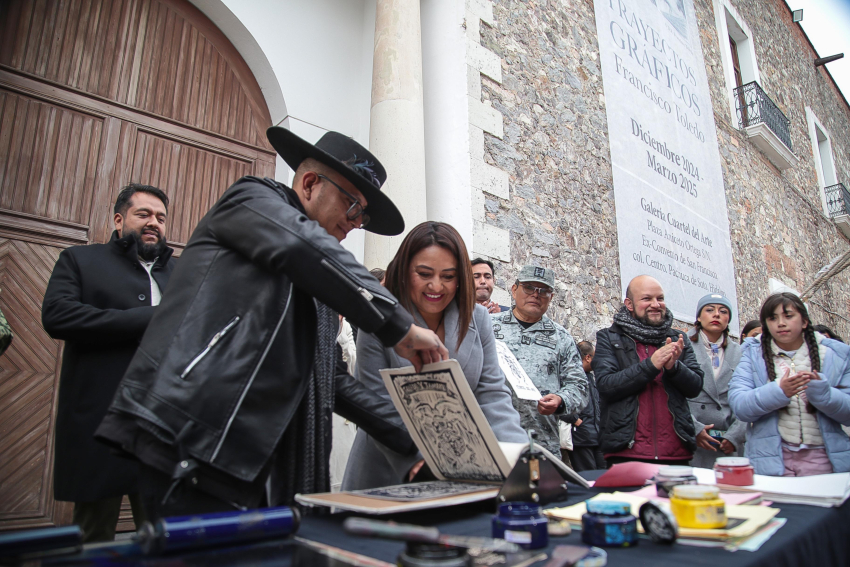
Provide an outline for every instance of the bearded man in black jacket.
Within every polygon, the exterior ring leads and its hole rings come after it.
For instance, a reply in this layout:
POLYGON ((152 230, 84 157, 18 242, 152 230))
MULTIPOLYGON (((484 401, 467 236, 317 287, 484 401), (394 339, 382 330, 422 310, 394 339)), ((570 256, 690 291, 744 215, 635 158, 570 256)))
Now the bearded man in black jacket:
POLYGON ((598 331, 595 354, 592 364, 600 400, 601 418, 600 445, 608 465, 629 461, 640 461, 670 465, 687 465, 696 447, 695 430, 688 399, 697 396, 702 389, 703 373, 685 333, 672 328, 673 315, 666 307, 663 288, 659 282, 650 276, 642 275, 632 279, 628 286, 623 307, 614 316, 613 324, 609 328, 598 331))
POLYGON ((82 528, 86 542, 113 540, 123 495, 129 495, 136 523, 145 520, 138 494, 138 463, 112 455, 109 448, 94 440, 93 433, 105 415, 116 390, 157 307, 174 265, 170 260, 172 252, 165 240, 168 197, 159 188, 131 183, 120 192, 114 207, 115 230, 109 243, 70 247, 61 253, 51 275, 42 306, 42 323, 52 338, 65 341, 60 381, 56 429, 54 475, 54 495, 57 500, 74 502, 73 522, 82 528))
POLYGON ((411 315, 339 243, 351 229, 362 228, 383 235, 399 234, 405 226, 400 213, 381 189, 387 173, 377 159, 357 142, 330 131, 313 146, 281 127, 268 130, 269 141, 295 173, 292 190, 274 180, 244 177, 231 186, 198 224, 172 276, 170 288, 118 389, 112 405, 96 435, 142 461, 142 491, 146 509, 152 518, 293 503, 294 494, 329 491, 330 420, 334 410, 400 453, 416 450, 392 405, 347 374, 336 349, 338 313, 418 365, 447 358, 448 352, 434 333, 413 325, 411 315))

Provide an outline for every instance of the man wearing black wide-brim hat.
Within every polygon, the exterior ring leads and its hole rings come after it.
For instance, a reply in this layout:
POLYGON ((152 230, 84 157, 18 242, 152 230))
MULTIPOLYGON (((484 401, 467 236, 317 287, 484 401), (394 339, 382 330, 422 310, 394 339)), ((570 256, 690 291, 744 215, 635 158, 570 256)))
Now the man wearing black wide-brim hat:
POLYGON ((346 136, 329 131, 313 146, 281 127, 269 128, 269 141, 295 173, 291 189, 269 178, 244 177, 231 186, 198 224, 175 268, 167 290, 96 436, 142 461, 142 497, 150 518, 291 503, 295 493, 329 491, 328 462, 331 445, 331 412, 336 411, 399 452, 416 450, 392 406, 347 375, 336 348, 337 312, 417 364, 444 359, 448 353, 434 333, 413 325, 409 313, 339 243, 351 229, 360 228, 384 235, 398 235, 405 226, 398 209, 381 190, 387 172, 370 152, 346 136))

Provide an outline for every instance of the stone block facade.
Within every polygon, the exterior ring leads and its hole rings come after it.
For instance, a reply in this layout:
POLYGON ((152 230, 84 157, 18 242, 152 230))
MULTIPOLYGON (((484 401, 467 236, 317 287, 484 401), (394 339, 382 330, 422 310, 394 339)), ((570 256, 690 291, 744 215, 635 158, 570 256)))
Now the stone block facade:
MULTIPOLYGON (((533 262, 555 269, 559 281, 549 314, 579 339, 595 339, 595 331, 610 324, 612 315, 622 304, 614 197, 604 97, 592 0, 493 0, 492 19, 479 25, 481 45, 501 58, 501 80, 493 80, 493 72, 481 76, 481 103, 502 115, 502 135, 484 132, 484 163, 507 174, 508 190, 483 192, 484 214, 479 223, 509 232, 510 258, 495 255, 497 286, 508 289, 522 264, 533 262)), ((727 201, 741 323, 756 317, 761 303, 770 292, 771 278, 801 291, 811 283, 818 269, 849 248, 847 239, 825 213, 806 113, 807 106, 829 133, 838 182, 850 183, 850 108, 826 72, 813 66, 817 56, 783 0, 694 0, 712 101, 727 201), (724 4, 731 5, 752 31, 761 87, 790 120, 793 151, 799 162, 782 172, 747 138, 730 109, 730 100, 717 29, 715 11, 724 4)), ((850 338, 850 269, 832 280, 809 301, 813 321, 827 325, 850 338)))

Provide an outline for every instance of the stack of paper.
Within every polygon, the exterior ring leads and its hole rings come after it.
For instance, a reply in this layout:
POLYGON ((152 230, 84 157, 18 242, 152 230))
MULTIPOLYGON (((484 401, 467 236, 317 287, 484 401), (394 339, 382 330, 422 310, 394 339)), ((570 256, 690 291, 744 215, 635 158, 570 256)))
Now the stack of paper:
POLYGON ((823 507, 836 507, 842 505, 850 496, 850 473, 839 473, 801 477, 780 477, 760 475, 754 475, 754 484, 747 486, 736 486, 717 483, 713 470, 694 468, 694 473, 697 477, 700 484, 715 484, 725 492, 761 492, 763 500, 786 503, 812 505, 823 507))
POLYGON ((743 550, 752 552, 756 551, 778 531, 783 526, 787 523, 787 519, 775 517, 763 527, 750 536, 741 538, 733 538, 725 540, 715 540, 695 538, 680 538, 676 541, 680 544, 701 547, 712 547, 721 548, 731 551, 743 550))
POLYGON ((834 507, 841 506, 850 496, 850 473, 836 473, 824 475, 818 475, 803 477, 778 477, 759 475, 754 475, 754 485, 743 487, 717 484, 724 491, 752 491, 761 492, 764 499, 783 503, 801 504, 825 507, 834 507))
POLYGON ((406 512, 449 506, 494 499, 498 494, 500 487, 492 485, 438 481, 391 486, 365 490, 303 495, 298 493, 294 499, 300 504, 307 506, 328 506, 336 509, 378 515, 406 512))

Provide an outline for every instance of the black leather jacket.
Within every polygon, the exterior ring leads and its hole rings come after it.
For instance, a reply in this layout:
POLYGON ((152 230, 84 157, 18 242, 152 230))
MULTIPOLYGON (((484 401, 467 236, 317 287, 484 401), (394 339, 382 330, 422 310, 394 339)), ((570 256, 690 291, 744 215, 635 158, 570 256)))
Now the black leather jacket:
MULTIPOLYGON (((349 252, 315 222, 308 219, 294 191, 270 179, 244 177, 231 186, 198 224, 172 275, 163 298, 120 385, 108 413, 97 432, 97 437, 133 454, 147 464, 170 474, 177 462, 191 456, 210 477, 218 474, 225 488, 230 477, 245 483, 260 482, 258 475, 267 464, 308 386, 316 340, 315 298, 340 313, 366 332, 374 333, 387 347, 398 343, 413 323, 410 315, 349 252)), ((399 452, 408 452, 414 448, 393 407, 352 378, 337 373, 337 410, 399 452)), ((237 494, 216 494, 239 502, 237 494)))
MULTIPOLYGON (((650 381, 656 378, 658 371, 649 359, 640 361, 634 340, 625 334, 620 326, 615 323, 610 327, 597 332, 596 351, 591 365, 595 375, 601 408, 600 437, 600 449, 606 454, 625 450, 634 440, 637 415, 639 407, 638 397, 650 381)), ((687 398, 696 397, 702 389, 703 373, 692 349, 689 338, 680 331, 671 328, 667 334, 674 342, 683 335, 684 350, 673 369, 664 371, 662 379, 668 398, 668 407, 673 415, 675 432, 691 452, 696 449, 695 430, 687 398)))

